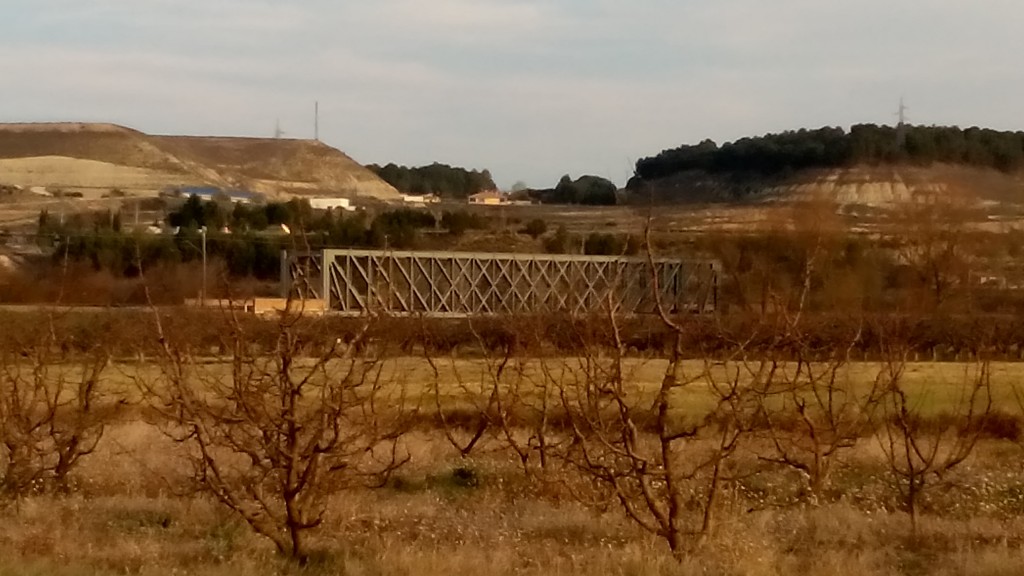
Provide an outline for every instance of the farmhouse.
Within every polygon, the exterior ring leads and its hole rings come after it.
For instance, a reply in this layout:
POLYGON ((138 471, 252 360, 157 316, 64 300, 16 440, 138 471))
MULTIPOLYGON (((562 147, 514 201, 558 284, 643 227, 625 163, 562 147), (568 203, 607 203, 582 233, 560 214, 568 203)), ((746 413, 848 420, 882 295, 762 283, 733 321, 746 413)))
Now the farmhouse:
POLYGON ((469 196, 469 204, 480 205, 500 205, 507 204, 508 200, 506 195, 498 191, 494 190, 495 191, 485 191, 469 196))

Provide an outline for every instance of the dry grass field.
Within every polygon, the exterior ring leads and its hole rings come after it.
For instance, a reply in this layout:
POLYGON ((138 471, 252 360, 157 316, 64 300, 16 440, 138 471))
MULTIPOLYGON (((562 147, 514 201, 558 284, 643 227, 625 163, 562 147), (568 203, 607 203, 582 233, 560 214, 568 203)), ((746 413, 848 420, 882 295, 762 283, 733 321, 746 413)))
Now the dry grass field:
MULTIPOLYGON (((614 502, 588 503, 589 485, 565 467, 539 477, 528 477, 497 431, 489 432, 476 450, 463 458, 427 418, 400 441, 411 460, 380 488, 356 487, 331 495, 322 525, 315 530, 309 560, 303 567, 282 559, 268 540, 254 534, 237 515, 194 487, 187 448, 161 433, 146 410, 134 408, 137 382, 157 382, 161 371, 153 364, 121 363, 108 368, 105 378, 108 397, 126 399, 95 450, 75 471, 70 495, 32 494, 0 507, 0 575, 191 574, 513 575, 830 575, 915 574, 996 576, 1024 573, 1024 473, 1019 466, 1021 448, 1011 440, 986 438, 940 488, 925 495, 918 535, 911 534, 908 516, 899 510, 877 434, 862 438, 834 472, 827 500, 815 505, 797 502, 793 472, 757 462, 762 446, 756 438, 743 443, 735 456, 737 473, 722 485, 718 524, 708 541, 677 562, 662 542, 631 523, 614 502)), ((384 366, 388 379, 411 390, 410 403, 429 413, 433 386, 439 383, 445 409, 456 408, 465 395, 486 382, 495 369, 484 360, 437 360, 437 374, 422 358, 390 358, 384 366)), ((956 405, 962 384, 975 368, 967 364, 917 363, 905 367, 905 386, 912 401, 939 415, 956 405)), ((1023 364, 1004 363, 991 366, 991 387, 996 406, 1015 411, 1013 388, 1024 375, 1023 364)), ((647 395, 659 387, 667 362, 629 360, 625 369, 633 393, 647 395)), ((714 403, 707 387, 697 384, 674 400, 686 412, 714 403)), ((868 387, 880 365, 858 362, 842 372, 857 387, 868 387)), ((205 374, 223 378, 231 372, 224 363, 210 362, 197 367, 205 374)), ((539 374, 539 360, 525 360, 522 374, 539 374)), ((578 366, 580 359, 548 359, 549 366, 578 366)), ((704 363, 687 360, 683 372, 700 373, 704 363)))
MULTIPOLYGON (((173 446, 144 424, 126 424, 111 431, 102 450, 83 465, 80 493, 67 497, 31 497, 4 510, 0 527, 0 574, 278 574, 282 573, 431 575, 460 574, 588 574, 592 575, 717 574, 769 575, 798 573, 844 575, 875 574, 1006 575, 1024 572, 1021 536, 1024 525, 1024 479, 1013 464, 1019 455, 994 443, 971 463, 985 472, 966 476, 963 484, 935 504, 916 540, 907 535, 907 518, 887 509, 884 484, 866 463, 851 467, 843 481, 857 484, 866 494, 856 501, 840 501, 817 507, 751 507, 753 500, 736 494, 727 502, 719 530, 708 545, 678 565, 659 542, 636 529, 614 510, 599 512, 573 502, 555 487, 537 489, 529 485, 517 468, 497 455, 461 461, 437 438, 414 439, 418 463, 391 487, 350 493, 332 500, 328 520, 317 532, 317 555, 301 570, 278 558, 272 547, 221 506, 205 497, 178 493, 182 470, 173 446), (472 484, 454 471, 474 470, 472 484)), ((871 447, 866 444, 862 458, 870 459, 871 447)))
MULTIPOLYGON (((493 372, 500 358, 466 358, 444 357, 433 359, 434 368, 422 357, 391 357, 381 364, 382 377, 397 387, 403 387, 411 405, 432 408, 435 387, 439 387, 445 410, 454 409, 465 395, 487 390, 493 383, 493 372)), ((902 383, 913 401, 927 414, 936 415, 952 410, 961 398, 965 382, 977 373, 978 365, 970 362, 910 362, 905 365, 902 383)), ((721 362, 709 362, 693 359, 682 362, 682 374, 698 380, 678 391, 675 402, 682 413, 703 413, 716 401, 703 374, 708 370, 713 381, 725 381, 732 372, 721 362)), ((623 363, 629 390, 645 401, 656 392, 668 366, 668 359, 626 358, 623 363)), ((152 380, 160 378, 160 367, 151 363, 124 362, 114 365, 108 376, 110 389, 133 404, 139 402, 136 379, 152 380)), ((1016 401, 1014 387, 1024 384, 1024 362, 991 362, 989 367, 993 405, 1014 410, 1016 401)), ((545 370, 554 374, 579 371, 586 359, 573 357, 554 357, 545 359, 527 358, 515 360, 516 375, 535 382, 540 381, 545 370)), ((865 392, 884 365, 879 362, 854 362, 842 368, 841 378, 853 388, 865 392)), ((199 370, 207 376, 223 380, 230 377, 231 363, 213 358, 200 360, 199 370)), ((748 383, 751 375, 742 373, 741 382, 748 383)), ((731 370, 735 370, 737 363, 730 363, 731 370)), ((298 365, 313 363, 308 359, 298 365)))

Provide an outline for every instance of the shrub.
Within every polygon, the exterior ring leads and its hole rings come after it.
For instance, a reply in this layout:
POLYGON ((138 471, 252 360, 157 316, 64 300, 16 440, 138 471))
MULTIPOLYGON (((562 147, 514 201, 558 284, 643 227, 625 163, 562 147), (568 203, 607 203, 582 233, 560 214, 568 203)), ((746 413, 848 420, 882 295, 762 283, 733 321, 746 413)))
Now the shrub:
POLYGON ((638 240, 630 236, 627 236, 594 232, 587 237, 584 244, 584 252, 588 255, 633 255, 639 252, 640 244, 638 240))
POLYGON ((464 210, 458 211, 445 211, 442 215, 441 222, 441 226, 447 229, 449 234, 456 236, 461 236, 467 231, 473 229, 485 229, 487 226, 486 220, 478 215, 470 213, 464 210))
POLYGON ((554 254, 562 254, 567 253, 572 239, 564 225, 560 225, 553 236, 544 239, 544 248, 547 253, 554 254))
POLYGON ((521 230, 520 232, 527 235, 535 239, 547 232, 547 224, 543 219, 535 218, 527 223, 521 230))

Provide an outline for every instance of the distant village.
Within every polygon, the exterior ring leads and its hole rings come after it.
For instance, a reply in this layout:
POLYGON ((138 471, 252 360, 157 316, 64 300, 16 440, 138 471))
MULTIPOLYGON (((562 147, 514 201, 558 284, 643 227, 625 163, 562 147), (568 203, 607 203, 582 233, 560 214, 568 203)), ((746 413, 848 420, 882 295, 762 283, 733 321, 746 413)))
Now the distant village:
MULTIPOLYGON (((205 187, 188 186, 190 187, 168 188, 160 193, 161 197, 185 198, 195 196, 203 200, 250 204, 260 203, 264 201, 264 196, 258 193, 239 189, 223 189, 209 186, 205 187)), ((516 205, 532 205, 532 200, 514 199, 510 194, 496 190, 489 190, 470 195, 466 200, 466 204, 485 206, 516 205)), ((334 196, 320 196, 307 198, 311 208, 318 210, 336 209, 346 211, 355 211, 356 207, 350 197, 334 196)), ((402 204, 412 207, 422 207, 443 202, 441 197, 434 194, 415 195, 411 194, 402 194, 401 199, 402 204)))

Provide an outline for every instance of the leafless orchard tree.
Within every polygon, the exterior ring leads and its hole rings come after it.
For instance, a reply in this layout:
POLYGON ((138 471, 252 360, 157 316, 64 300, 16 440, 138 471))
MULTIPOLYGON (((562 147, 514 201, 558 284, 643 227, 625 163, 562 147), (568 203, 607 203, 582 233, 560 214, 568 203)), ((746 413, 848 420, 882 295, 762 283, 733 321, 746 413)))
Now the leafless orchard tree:
POLYGON ((817 349, 805 334, 801 323, 819 260, 825 259, 819 235, 812 235, 813 245, 804 264, 802 286, 795 301, 795 311, 784 309, 769 326, 773 333, 771 346, 759 356, 756 372, 765 375, 756 379, 761 422, 759 434, 769 445, 769 453, 757 455, 760 460, 784 466, 799 472, 806 482, 802 500, 816 505, 824 495, 832 472, 842 455, 872 431, 874 415, 882 399, 887 383, 884 370, 879 372, 867 389, 848 378, 850 352, 861 338, 859 330, 845 341, 837 340, 825 343, 824 349, 817 349))
MULTIPOLYGON (((87 350, 76 350, 75 341, 58 326, 68 313, 59 316, 53 309, 47 311, 43 327, 30 320, 23 326, 6 326, 11 330, 31 335, 20 349, 9 347, 0 348, 0 496, 17 498, 31 492, 50 490, 66 493, 71 490, 70 475, 80 460, 94 452, 118 401, 105 391, 102 379, 111 358, 108 350, 101 342, 90 342, 87 350)), ((58 303, 62 303, 68 279, 68 257, 65 251, 58 303)))
POLYGON ((941 420, 933 418, 929 424, 925 409, 926 396, 920 395, 914 400, 908 396, 903 379, 906 353, 894 352, 885 364, 885 393, 879 442, 885 455, 891 480, 899 496, 904 510, 911 518, 912 533, 916 538, 922 497, 928 490, 946 483, 949 474, 970 456, 981 437, 983 420, 991 413, 992 403, 990 379, 991 371, 988 361, 981 361, 972 368, 966 368, 953 409, 941 420))
POLYGON ((721 362, 705 361, 688 372, 677 340, 653 400, 634 385, 631 362, 627 359, 614 315, 610 317, 616 344, 606 350, 590 349, 572 365, 567 364, 556 371, 559 396, 574 439, 565 456, 572 466, 595 483, 603 493, 620 505, 628 517, 646 530, 664 539, 675 557, 682 558, 695 546, 704 542, 714 529, 716 509, 722 485, 727 479, 727 463, 750 424, 744 417, 753 413, 746 391, 746 375, 721 362), (699 387, 711 397, 711 408, 684 413, 679 396, 685 387, 699 387))
POLYGON ((471 363, 469 368, 463 367, 454 349, 443 356, 438 355, 428 346, 424 346, 423 356, 431 371, 430 390, 433 401, 434 414, 447 440, 464 458, 469 456, 495 425, 495 408, 501 393, 501 385, 506 369, 513 360, 512 349, 506 348, 500 359, 494 360, 487 354, 484 366, 476 366, 478 370, 471 370, 476 363, 471 363), (468 371, 476 372, 469 376, 468 371))
POLYGON ((68 339, 60 337, 51 314, 48 328, 22 350, 0 349, 0 495, 15 498, 31 492, 50 490, 66 493, 71 489, 71 474, 77 464, 96 449, 111 415, 112 397, 104 391, 103 376, 109 362, 109 355, 103 346, 97 345, 80 354, 67 349, 68 339))
POLYGON ((653 394, 636 385, 637 361, 627 358, 627 349, 622 336, 618 307, 610 294, 605 308, 607 328, 612 344, 590 341, 580 358, 566 360, 555 370, 546 370, 557 390, 573 441, 564 455, 570 465, 581 473, 643 529, 663 539, 677 560, 686 556, 693 547, 701 545, 713 533, 722 485, 730 479, 729 463, 751 425, 757 406, 752 400, 749 367, 726 358, 718 360, 708 358, 685 364, 681 345, 687 330, 685 315, 671 317, 660 299, 661 291, 647 232, 648 258, 653 298, 660 318, 674 340, 659 386, 653 394), (696 396, 707 395, 709 407, 685 406, 681 399, 686 390, 696 388, 696 396))
POLYGON ((538 474, 550 466, 553 450, 565 440, 553 430, 552 419, 558 406, 552 375, 544 371, 545 364, 532 355, 541 352, 528 346, 528 342, 538 340, 531 332, 529 323, 520 318, 505 318, 505 328, 514 332, 518 343, 506 342, 495 351, 471 324, 467 327, 472 332, 483 355, 481 360, 465 360, 458 358, 454 351, 444 356, 434 355, 425 350, 425 359, 432 372, 431 390, 434 401, 435 416, 447 440, 466 458, 485 437, 495 438, 514 453, 525 473, 539 478, 538 474), (453 406, 458 415, 452 413, 453 406))
POLYGON ((329 496, 358 485, 380 483, 409 459, 400 444, 409 409, 404 390, 373 346, 365 342, 372 321, 369 317, 351 343, 337 341, 311 358, 300 356, 306 341, 319 336, 317 324, 305 324, 298 302, 292 302, 276 323, 277 339, 275 348, 260 356, 252 355, 244 327, 235 317, 225 338, 229 356, 221 362, 203 363, 186 341, 179 342, 164 332, 158 314, 155 325, 162 345, 160 379, 138 383, 163 432, 186 448, 198 489, 210 494, 235 512, 258 533, 272 540, 280 553, 303 563, 310 553, 309 533, 323 522, 329 496))
POLYGON ((921 302, 926 303, 934 310, 942 308, 970 288, 969 279, 971 264, 971 242, 963 223, 965 219, 962 208, 954 204, 940 204, 924 206, 912 206, 903 209, 899 216, 902 232, 898 249, 899 257, 915 272, 921 288, 921 302))
POLYGON ((874 419, 887 384, 884 372, 880 372, 867 389, 847 378, 848 363, 842 350, 832 351, 827 358, 820 360, 804 357, 804 349, 797 347, 795 359, 770 361, 767 377, 761 380, 764 387, 757 396, 764 425, 758 434, 767 441, 770 450, 757 456, 763 461, 788 467, 800 473, 806 483, 803 500, 816 505, 824 497, 832 473, 843 454, 856 446, 862 439, 870 436, 874 419))

